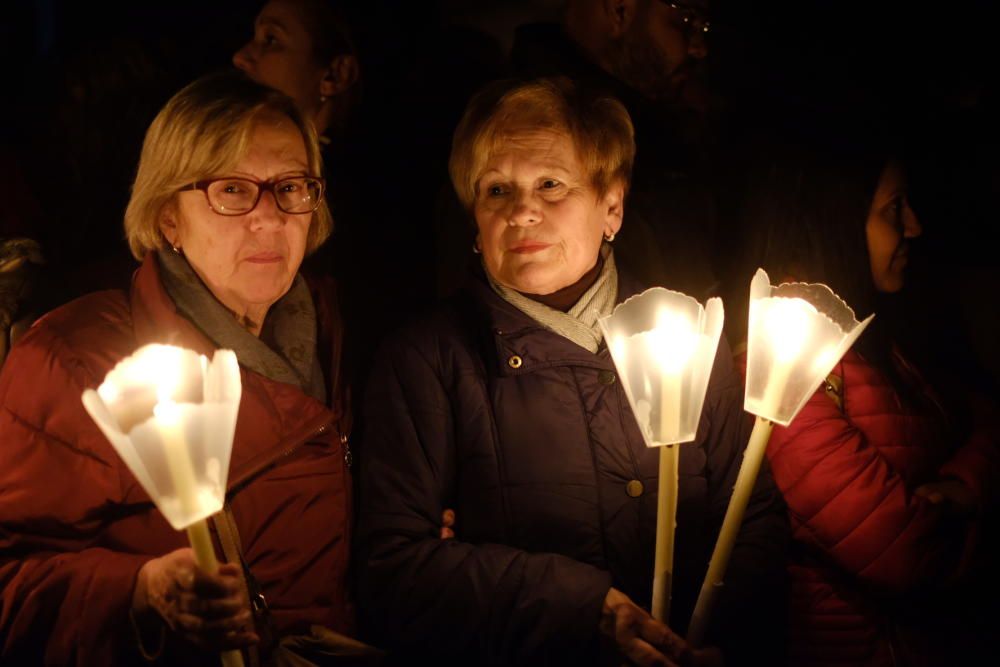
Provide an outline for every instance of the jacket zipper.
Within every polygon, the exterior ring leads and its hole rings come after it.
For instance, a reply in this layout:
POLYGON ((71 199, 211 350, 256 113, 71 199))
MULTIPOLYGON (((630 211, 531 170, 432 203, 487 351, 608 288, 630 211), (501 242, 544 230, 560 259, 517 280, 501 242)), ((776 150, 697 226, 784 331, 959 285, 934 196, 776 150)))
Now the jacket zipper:
POLYGON ((343 434, 339 437, 344 451, 344 460, 348 470, 351 470, 353 465, 353 455, 350 447, 348 435, 343 434))
POLYGON ((328 422, 321 425, 306 437, 287 447, 264 463, 257 466, 249 472, 241 477, 237 482, 231 485, 228 494, 232 494, 243 488, 248 482, 262 473, 278 464, 279 462, 290 455, 306 443, 315 438, 325 433, 329 428, 332 422, 328 422))

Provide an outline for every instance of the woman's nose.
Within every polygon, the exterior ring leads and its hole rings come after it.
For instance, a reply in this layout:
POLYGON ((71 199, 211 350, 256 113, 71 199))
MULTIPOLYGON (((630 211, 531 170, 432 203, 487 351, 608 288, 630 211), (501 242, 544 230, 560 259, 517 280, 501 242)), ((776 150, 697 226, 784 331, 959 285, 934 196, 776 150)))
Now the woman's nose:
POLYGON ((531 193, 519 193, 514 200, 512 209, 509 216, 508 221, 511 226, 523 226, 536 224, 541 221, 542 217, 541 210, 537 198, 531 193))
POLYGON ((254 59, 251 52, 253 48, 253 42, 250 41, 237 51, 234 54, 232 58, 233 65, 237 68, 247 73, 250 73, 253 67, 254 59))
POLYGON ((285 215, 279 208, 273 192, 269 190, 262 193, 257 205, 250 213, 251 229, 256 230, 260 230, 275 227, 279 227, 285 223, 285 215))
POLYGON ((916 214, 907 203, 903 216, 903 234, 905 238, 915 238, 922 235, 922 226, 916 214))

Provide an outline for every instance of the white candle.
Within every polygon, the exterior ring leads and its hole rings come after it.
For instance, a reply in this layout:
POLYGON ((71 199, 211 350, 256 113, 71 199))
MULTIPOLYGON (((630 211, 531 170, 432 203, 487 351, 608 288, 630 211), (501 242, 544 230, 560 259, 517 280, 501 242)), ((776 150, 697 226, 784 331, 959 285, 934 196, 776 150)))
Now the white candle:
MULTIPOLYGON (((154 411, 158 430, 163 440, 165 456, 177 499, 185 515, 191 516, 199 512, 198 488, 193 465, 183 431, 183 423, 178 406, 170 400, 159 402, 154 411)), ((218 570, 218 564, 206 521, 202 519, 189 526, 187 530, 190 542, 195 553, 196 561, 201 569, 211 574, 218 570)))
POLYGON ((756 481, 773 425, 770 421, 758 416, 745 451, 732 496, 726 513, 692 617, 688 632, 687 639, 693 647, 699 647, 703 641, 714 600, 717 593, 722 586, 724 576, 749 499, 756 481))
POLYGON ((177 500, 185 514, 189 516, 196 513, 198 508, 197 495, 197 485, 193 466, 184 434, 180 410, 176 404, 169 400, 158 402, 154 410, 157 428, 163 442, 165 457, 177 500))
POLYGON ((657 510, 657 526, 654 566, 653 596, 651 610, 654 618, 665 623, 669 622, 672 591, 672 579, 674 558, 678 485, 679 439, 682 395, 682 373, 690 361, 695 348, 696 335, 687 321, 670 313, 660 313, 658 331, 651 332, 651 343, 655 345, 655 357, 659 362, 661 372, 660 439, 660 457, 657 510))
POLYGON ((773 418, 779 414, 786 387, 791 373, 791 364, 786 362, 778 361, 771 368, 760 408, 760 412, 773 418))
POLYGON ((661 399, 661 418, 660 429, 661 443, 665 445, 674 443, 679 435, 680 426, 681 390, 681 377, 678 372, 670 371, 664 371, 662 376, 661 399))
POLYGON ((669 622, 671 601, 678 490, 678 469, 680 444, 660 446, 660 459, 657 513, 657 524, 652 605, 651 610, 654 618, 665 623, 669 622))
POLYGON ((812 305, 801 299, 777 298, 758 305, 755 315, 763 318, 763 333, 767 336, 762 342, 770 348, 771 364, 766 387, 761 402, 760 413, 771 419, 775 419, 779 413, 786 388, 793 369, 802 354, 807 342, 810 338, 814 326, 810 316, 817 311, 812 305))

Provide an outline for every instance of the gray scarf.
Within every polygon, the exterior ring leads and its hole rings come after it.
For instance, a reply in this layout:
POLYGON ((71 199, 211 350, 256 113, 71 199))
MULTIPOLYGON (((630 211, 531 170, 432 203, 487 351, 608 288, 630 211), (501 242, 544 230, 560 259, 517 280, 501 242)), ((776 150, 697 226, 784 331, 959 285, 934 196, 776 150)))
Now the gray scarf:
POLYGON ((303 278, 297 274, 289 291, 271 306, 262 327, 260 339, 241 327, 232 312, 219 302, 201 280, 184 257, 168 250, 157 253, 163 285, 179 311, 220 348, 233 350, 242 366, 272 380, 297 386, 316 400, 326 403, 325 383, 317 356, 317 318, 311 295, 303 278))
POLYGON ((567 312, 562 312, 530 299, 517 292, 496 282, 487 270, 486 275, 493 290, 504 299, 546 328, 568 339, 595 354, 604 338, 597 319, 611 314, 615 305, 618 289, 618 277, 613 255, 610 245, 604 244, 601 248, 604 264, 595 282, 567 312))

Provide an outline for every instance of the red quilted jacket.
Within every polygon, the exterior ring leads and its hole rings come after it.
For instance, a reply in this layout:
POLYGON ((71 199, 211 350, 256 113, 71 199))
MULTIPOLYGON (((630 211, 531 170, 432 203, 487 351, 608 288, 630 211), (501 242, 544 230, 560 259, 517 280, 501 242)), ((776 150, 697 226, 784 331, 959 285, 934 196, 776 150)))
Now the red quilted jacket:
MULTIPOLYGON (((114 364, 147 342, 171 342, 211 355, 214 345, 177 311, 159 281, 157 266, 151 255, 136 274, 130 295, 120 291, 97 292, 62 307, 37 322, 12 351, 0 374, 0 664, 107 665, 142 663, 127 614, 137 572, 146 561, 186 545, 186 535, 171 528, 82 407, 81 392, 98 385, 114 364)), ((346 434, 346 421, 337 399, 332 409, 305 395, 299 388, 241 369, 243 390, 231 462, 227 492, 250 569, 261 584, 279 634, 306 632, 311 623, 350 633, 352 625, 346 594, 350 484, 340 434, 346 434)), ((315 298, 322 345, 319 352, 332 379, 337 377, 340 337, 333 303, 315 298)), ((198 655, 169 640, 165 659, 168 664, 218 664, 218 655, 198 655)), ((330 395, 339 399, 343 394, 329 385, 330 395)))
MULTIPOLYGON (((919 606, 961 577, 976 542, 976 521, 953 516, 913 492, 919 485, 945 477, 957 477, 970 486, 984 505, 998 467, 996 441, 981 430, 965 443, 950 442, 943 413, 933 408, 919 411, 905 407, 886 378, 852 349, 832 373, 843 381, 838 401, 822 386, 788 427, 775 426, 767 451, 775 480, 788 505, 794 540, 789 566, 791 578, 790 662, 802 665, 856 665, 937 664, 946 642, 947 610, 931 611, 931 605, 919 606)), ((930 396, 914 371, 906 367, 906 375, 930 396)))

